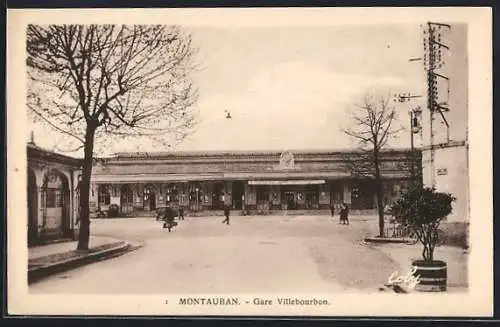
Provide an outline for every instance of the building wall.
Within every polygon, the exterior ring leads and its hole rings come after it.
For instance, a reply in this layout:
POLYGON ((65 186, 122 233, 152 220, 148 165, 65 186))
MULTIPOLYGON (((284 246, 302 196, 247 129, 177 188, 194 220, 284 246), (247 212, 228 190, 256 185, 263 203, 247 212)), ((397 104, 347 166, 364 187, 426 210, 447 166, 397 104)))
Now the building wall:
MULTIPOLYGON (((262 173, 284 171, 279 168, 280 158, 280 152, 274 153, 257 153, 252 155, 216 153, 204 157, 172 153, 167 155, 160 154, 156 155, 150 155, 145 159, 140 156, 135 157, 129 156, 119 156, 107 158, 93 167, 93 177, 97 180, 99 176, 135 174, 152 175, 150 174, 181 175, 191 174, 198 175, 213 173, 225 174, 230 173, 262 173)), ((307 154, 295 153, 295 165, 292 171, 317 172, 327 172, 350 173, 346 163, 346 158, 356 159, 357 153, 339 152, 323 153, 307 154)), ((401 173, 402 169, 410 163, 410 152, 404 151, 388 151, 382 154, 383 158, 381 168, 383 174, 401 173)))
POLYGON ((429 108, 425 109, 422 117, 423 135, 422 161, 423 181, 425 186, 434 187, 439 191, 452 193, 457 199, 453 206, 453 213, 448 217, 449 221, 469 222, 469 214, 468 210, 469 200, 468 147, 468 72, 467 47, 467 24, 451 24, 451 30, 443 28, 441 34, 441 42, 449 46, 451 50, 442 52, 443 62, 442 67, 436 70, 439 74, 449 77, 449 81, 439 79, 437 85, 438 98, 450 111, 442 113, 449 125, 448 129, 439 113, 431 114, 429 108))
POLYGON ((78 233, 78 227, 77 223, 79 202, 78 191, 78 177, 80 173, 79 163, 75 159, 55 154, 49 151, 44 150, 33 145, 29 145, 27 149, 28 165, 28 207, 31 207, 28 217, 28 244, 35 244, 43 241, 49 239, 76 237, 78 233), (48 176, 56 176, 63 184, 51 182, 48 176), (59 196, 49 195, 52 189, 56 189, 59 196), (59 199, 57 206, 51 200, 59 199))
MULTIPOLYGON (((271 210, 289 210, 288 201, 284 196, 285 189, 293 193, 296 209, 329 209, 331 205, 338 207, 343 202, 356 207, 360 198, 353 198, 352 188, 359 178, 354 176, 346 162, 346 158, 360 160, 364 158, 353 152, 302 152, 298 151, 293 153, 294 159, 291 167, 283 167, 280 161, 281 152, 237 153, 173 153, 139 155, 129 154, 122 154, 109 158, 94 167, 91 197, 94 208, 100 207, 104 212, 108 207, 98 203, 98 185, 109 184, 113 190, 120 189, 121 185, 128 183, 134 192, 134 211, 152 211, 144 202, 143 190, 146 184, 153 185, 156 190, 156 206, 184 206, 188 211, 211 210, 221 210, 221 204, 235 206, 233 182, 243 183, 243 209, 260 212, 271 210), (270 185, 259 187, 265 192, 258 196, 258 186, 248 182, 258 180, 294 180, 322 180, 324 184, 317 184, 317 190, 311 192, 316 186, 307 186, 307 181, 300 185, 287 186, 283 185, 270 185), (167 203, 165 196, 165 190, 168 184, 178 185, 179 193, 179 202, 167 203), (192 185, 197 185, 199 189, 199 202, 193 201, 192 185)), ((390 150, 383 153, 382 175, 385 181, 393 181, 385 188, 388 196, 384 196, 388 203, 392 203, 394 189, 400 180, 408 179, 411 156, 409 151, 401 150, 390 150)), ((110 203, 120 204, 120 194, 112 194, 110 203)), ((365 198, 373 199, 374 194, 363 192, 365 198)), ((415 157, 420 157, 420 153, 415 153, 415 157)))

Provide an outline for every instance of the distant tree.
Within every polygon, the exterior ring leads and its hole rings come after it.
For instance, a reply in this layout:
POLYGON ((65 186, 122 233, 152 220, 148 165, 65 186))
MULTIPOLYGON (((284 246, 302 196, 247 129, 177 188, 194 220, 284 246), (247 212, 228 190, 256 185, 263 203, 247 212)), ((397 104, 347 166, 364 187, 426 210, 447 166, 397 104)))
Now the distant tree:
MULTIPOLYGON (((89 192, 95 144, 105 148, 113 142, 125 142, 132 138, 150 139, 168 145, 185 137, 193 125, 193 106, 198 96, 189 76, 193 69, 194 50, 190 36, 177 26, 149 25, 29 25, 27 29, 27 48, 28 86, 27 103, 30 115, 35 121, 41 121, 63 135, 78 146, 72 150, 83 149, 84 154, 80 190, 80 231, 78 243, 78 250, 88 250, 89 236, 89 192)), ((75 145, 69 141, 67 145, 75 145)))
POLYGON ((351 115, 351 127, 343 130, 344 133, 356 141, 359 150, 352 156, 346 157, 346 161, 352 175, 359 178, 371 180, 374 182, 377 205, 379 228, 379 236, 384 237, 384 212, 383 197, 384 195, 381 174, 381 169, 383 165, 382 152, 389 139, 399 132, 402 128, 396 126, 397 114, 395 109, 392 105, 392 96, 380 96, 367 92, 362 96, 361 100, 350 109, 351 115))

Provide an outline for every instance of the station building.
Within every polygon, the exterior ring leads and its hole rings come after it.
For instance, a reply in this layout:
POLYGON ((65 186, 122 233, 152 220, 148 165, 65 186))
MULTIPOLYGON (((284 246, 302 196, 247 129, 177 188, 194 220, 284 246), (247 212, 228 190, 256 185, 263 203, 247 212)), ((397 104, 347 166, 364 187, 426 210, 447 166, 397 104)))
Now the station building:
MULTIPOLYGON (((377 208, 373 179, 356 176, 348 167, 347 162, 352 162, 362 155, 351 150, 316 151, 261 151, 118 153, 114 156, 97 160, 93 168, 90 194, 91 212, 107 212, 112 205, 123 216, 144 216, 153 215, 156 209, 164 206, 183 207, 190 215, 202 215, 219 214, 225 205, 230 205, 234 214, 283 214, 307 212, 328 212, 332 206, 338 208, 344 201, 354 210, 372 211, 377 208)), ((412 159, 420 168, 421 154, 417 149, 412 153, 408 150, 387 150, 382 153, 382 172, 385 204, 390 204, 400 194, 411 178, 409 169, 412 159)))

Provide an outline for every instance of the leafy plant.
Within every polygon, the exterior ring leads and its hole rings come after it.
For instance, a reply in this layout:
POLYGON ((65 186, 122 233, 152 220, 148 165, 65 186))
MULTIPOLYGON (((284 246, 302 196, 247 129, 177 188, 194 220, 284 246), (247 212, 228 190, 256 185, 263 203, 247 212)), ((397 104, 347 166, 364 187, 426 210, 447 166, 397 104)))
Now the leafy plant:
POLYGON ((395 219, 400 223, 410 228, 416 235, 423 246, 422 256, 425 261, 433 261, 435 248, 438 241, 438 236, 439 226, 443 219, 447 217, 452 211, 452 203, 456 198, 448 193, 437 192, 432 188, 418 188, 411 188, 398 200, 394 204, 392 208, 394 213, 395 219))

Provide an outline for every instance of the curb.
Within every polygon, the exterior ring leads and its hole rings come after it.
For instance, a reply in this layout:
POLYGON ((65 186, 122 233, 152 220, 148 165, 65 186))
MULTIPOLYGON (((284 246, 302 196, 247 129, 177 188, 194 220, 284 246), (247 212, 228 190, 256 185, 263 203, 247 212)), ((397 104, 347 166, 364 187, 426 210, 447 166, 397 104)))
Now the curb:
POLYGON ((364 241, 368 243, 377 243, 382 244, 387 243, 391 244, 398 243, 408 243, 408 239, 400 238, 389 238, 383 237, 385 238, 377 237, 368 237, 364 238, 364 241))
POLYGON ((125 253, 132 248, 137 248, 129 243, 125 241, 121 244, 112 248, 89 254, 81 257, 69 259, 63 261, 42 266, 29 269, 28 272, 28 284, 35 282, 42 278, 61 272, 70 270, 84 265, 103 260, 112 258, 125 253))

